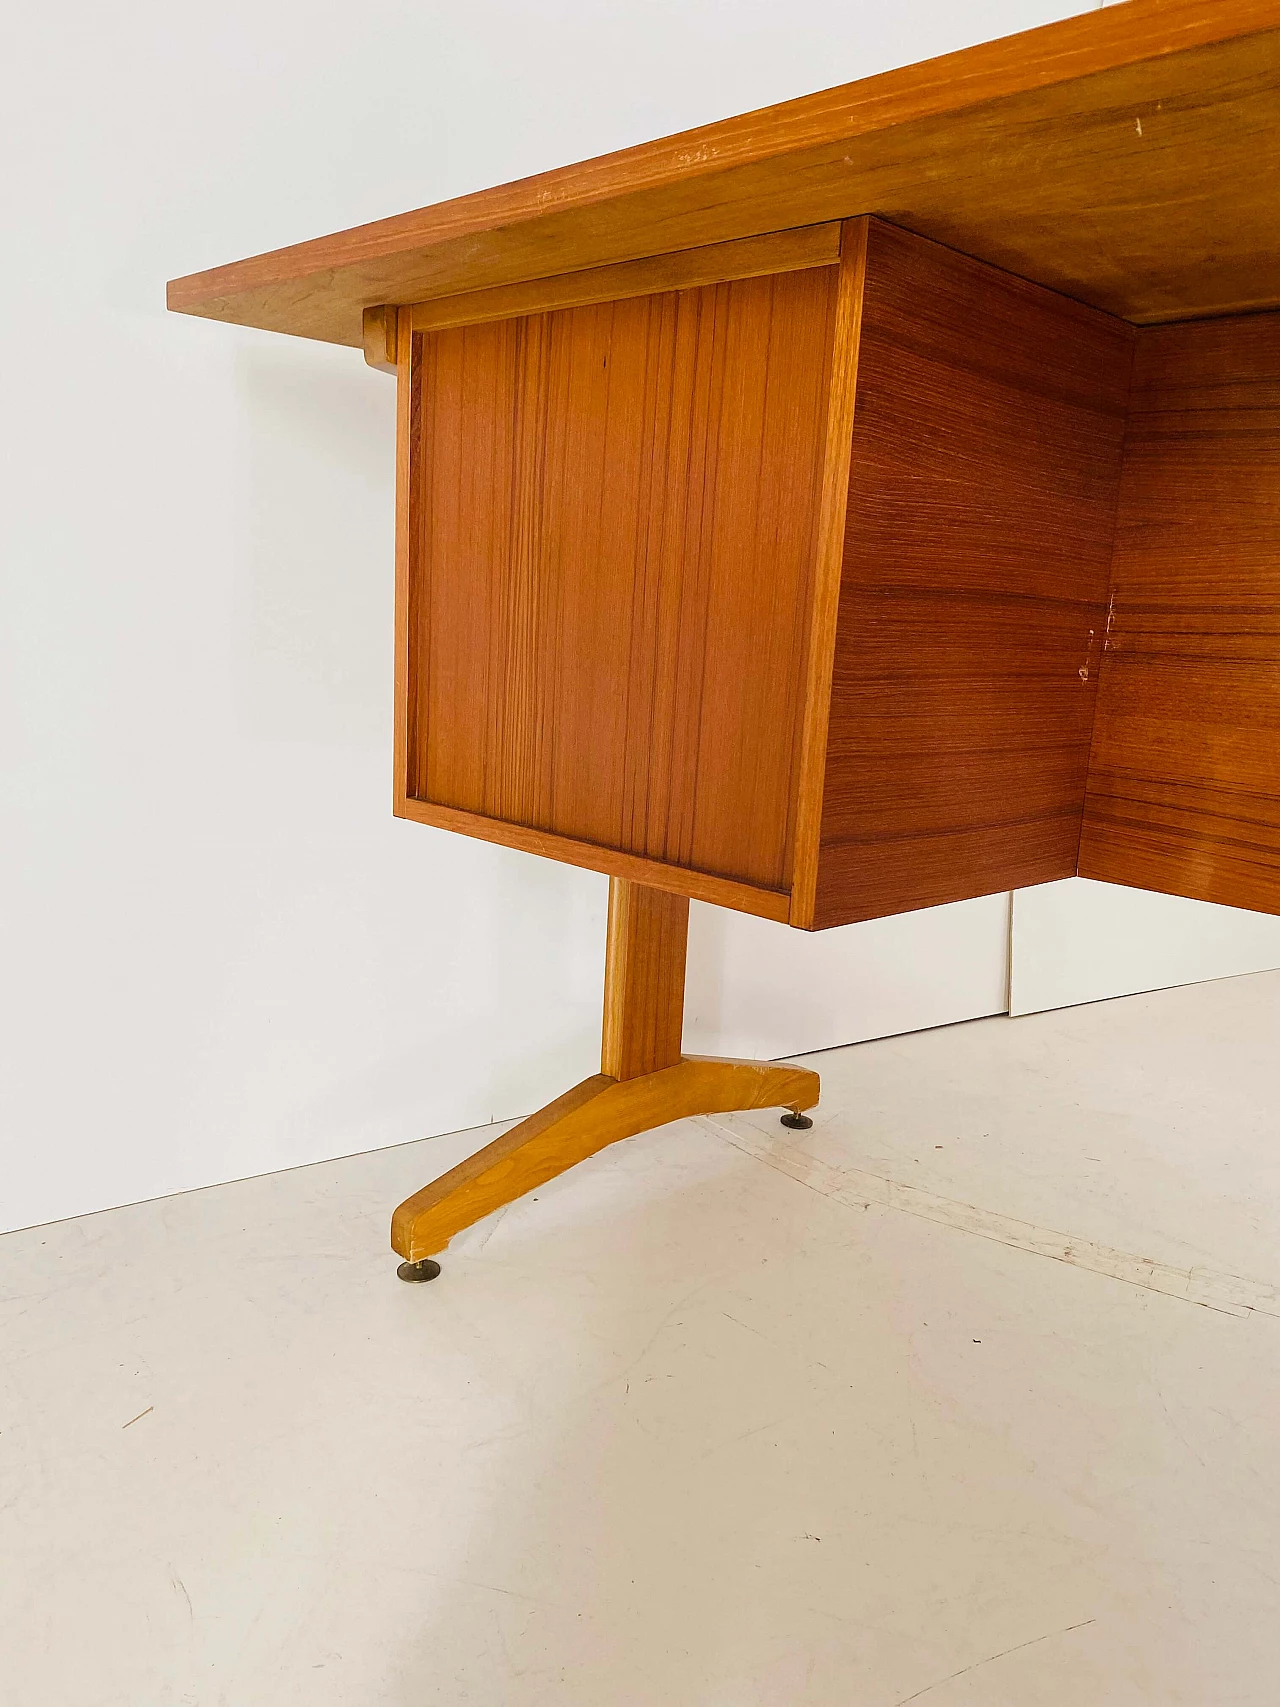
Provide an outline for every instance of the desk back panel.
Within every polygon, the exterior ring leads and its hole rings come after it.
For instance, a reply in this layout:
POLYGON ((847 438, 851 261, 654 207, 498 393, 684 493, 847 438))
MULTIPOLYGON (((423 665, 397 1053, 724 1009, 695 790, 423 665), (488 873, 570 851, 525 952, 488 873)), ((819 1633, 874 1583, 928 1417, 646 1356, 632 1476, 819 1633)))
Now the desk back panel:
POLYGON ((874 220, 869 232, 815 904, 812 923, 820 928, 1069 876, 1075 872, 1102 638, 1134 333, 1124 322, 874 220))
POLYGON ((825 266, 413 335, 405 629, 407 799, 758 888, 784 900, 792 878, 795 788, 838 269, 825 266))
POLYGON ((1116 541, 1112 617, 1102 669, 1080 859, 1081 875, 1260 911, 1280 912, 1280 315, 1269 314, 1174 325, 1140 332, 1116 541))

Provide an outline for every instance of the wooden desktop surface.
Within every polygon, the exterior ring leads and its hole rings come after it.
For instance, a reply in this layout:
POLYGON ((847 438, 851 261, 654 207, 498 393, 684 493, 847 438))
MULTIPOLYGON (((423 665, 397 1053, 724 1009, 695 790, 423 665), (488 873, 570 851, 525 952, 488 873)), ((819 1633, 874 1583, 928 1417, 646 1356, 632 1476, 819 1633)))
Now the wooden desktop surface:
POLYGON ((869 213, 1141 324, 1280 304, 1280 0, 1128 0, 1054 24, 577 164, 172 281, 167 298, 172 309, 358 347, 365 306, 415 302, 869 213))

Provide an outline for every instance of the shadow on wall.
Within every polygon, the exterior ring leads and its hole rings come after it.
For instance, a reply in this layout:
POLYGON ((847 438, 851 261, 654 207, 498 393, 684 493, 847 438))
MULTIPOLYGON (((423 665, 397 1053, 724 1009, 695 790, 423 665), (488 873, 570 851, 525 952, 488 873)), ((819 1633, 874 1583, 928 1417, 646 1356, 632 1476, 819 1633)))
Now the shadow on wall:
POLYGON ((233 559, 241 574, 237 614, 241 634, 239 714, 244 734, 261 739, 335 743, 389 751, 391 726, 389 638, 394 585, 395 381, 366 367, 359 352, 272 339, 260 345, 238 350, 234 376, 243 429, 238 438, 243 536, 233 559))

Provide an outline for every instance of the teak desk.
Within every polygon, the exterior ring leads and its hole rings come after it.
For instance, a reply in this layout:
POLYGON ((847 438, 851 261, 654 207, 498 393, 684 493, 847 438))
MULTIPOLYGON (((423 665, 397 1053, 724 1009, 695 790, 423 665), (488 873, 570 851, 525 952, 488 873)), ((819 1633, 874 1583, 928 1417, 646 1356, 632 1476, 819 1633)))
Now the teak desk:
POLYGON ((398 382, 395 812, 611 875, 602 1070, 398 1208, 391 1241, 418 1278, 457 1230, 611 1142, 683 1115, 777 1104, 798 1124, 820 1093, 816 1074, 791 1067, 681 1057, 682 1000, 689 896, 812 930, 1074 875, 1280 912, 1280 229, 1280 0, 1133 0, 1055 25, 552 173, 171 282, 170 307, 359 348, 398 382))

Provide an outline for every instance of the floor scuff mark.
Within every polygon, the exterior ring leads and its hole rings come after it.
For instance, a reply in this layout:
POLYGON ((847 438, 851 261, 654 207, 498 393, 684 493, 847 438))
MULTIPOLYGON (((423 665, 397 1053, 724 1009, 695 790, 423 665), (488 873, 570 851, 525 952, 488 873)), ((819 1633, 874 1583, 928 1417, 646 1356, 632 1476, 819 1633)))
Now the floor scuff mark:
POLYGON ((920 1700, 925 1695, 947 1683, 1007 1656, 1047 1640, 1067 1634, 1095 1623, 1097 1619, 1091 1618, 1056 1631, 1052 1631, 986 1657, 949 1675, 895 1703, 893 1707, 909 1707, 910 1703, 920 1700))
POLYGON ((955 1200, 854 1167, 835 1167, 778 1138, 768 1137, 748 1123, 707 1116, 702 1121, 737 1149, 825 1197, 861 1209, 877 1204, 1153 1291, 1238 1317, 1254 1313, 1280 1318, 1280 1287, 1272 1283, 1197 1266, 1183 1268, 1079 1238, 955 1200))

